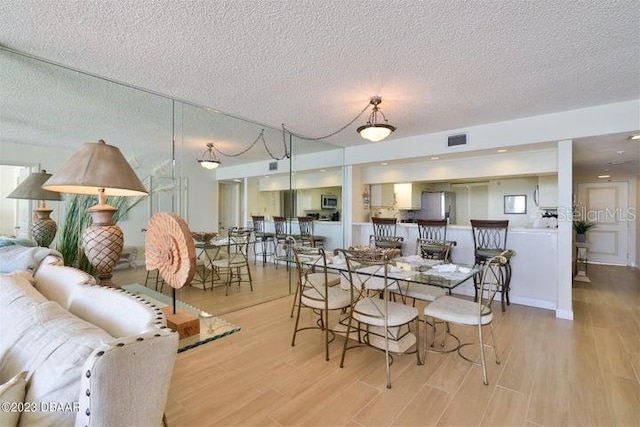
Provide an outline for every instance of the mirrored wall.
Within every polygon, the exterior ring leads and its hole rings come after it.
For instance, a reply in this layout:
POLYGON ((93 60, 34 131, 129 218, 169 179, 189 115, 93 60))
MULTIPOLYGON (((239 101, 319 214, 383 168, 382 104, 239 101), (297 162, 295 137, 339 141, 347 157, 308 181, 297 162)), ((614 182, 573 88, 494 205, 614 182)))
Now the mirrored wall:
MULTIPOLYGON (((308 140, 256 123, 166 96, 115 82, 5 49, 0 49, 0 109, 1 115, 0 164, 54 172, 84 143, 102 139, 121 150, 149 192, 149 197, 130 206, 127 213, 119 223, 125 234, 125 246, 137 249, 137 275, 130 271, 116 271, 124 281, 144 281, 144 231, 152 213, 163 211, 175 212, 182 216, 193 231, 213 231, 223 234, 233 227, 252 227, 251 215, 265 215, 267 231, 273 231, 273 216, 286 216, 290 234, 298 234, 297 217, 314 217, 315 234, 325 236, 327 249, 342 247, 344 233, 342 223, 343 149, 325 142, 308 140), (221 166, 214 170, 203 169, 197 161, 205 154, 208 142, 214 144, 221 166)), ((15 174, 2 182, 2 222, 28 224, 31 219, 27 208, 21 214, 13 202, 4 198, 18 183, 21 174, 15 174)), ((54 210, 52 217, 60 225, 66 221, 66 201, 49 203, 54 210)), ((289 279, 280 296, 294 290, 289 279)), ((12 224, 3 234, 14 234, 16 226, 12 224)), ((184 299, 198 300, 195 294, 184 299)), ((35 208, 37 201, 32 201, 30 209, 35 208)), ((263 301, 257 296, 254 302, 263 301)))

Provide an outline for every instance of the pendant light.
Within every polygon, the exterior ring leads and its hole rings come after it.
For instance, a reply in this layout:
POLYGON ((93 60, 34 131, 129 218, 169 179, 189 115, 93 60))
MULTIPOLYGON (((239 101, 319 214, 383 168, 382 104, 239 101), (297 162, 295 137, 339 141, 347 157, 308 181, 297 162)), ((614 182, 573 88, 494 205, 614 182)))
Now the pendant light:
POLYGON ((396 130, 396 127, 389 125, 386 117, 379 107, 382 101, 378 95, 370 99, 370 104, 373 105, 373 110, 370 115, 366 125, 361 126, 356 130, 363 138, 373 142, 377 142, 382 140, 389 136, 392 132, 396 130), (377 116, 379 112, 384 120, 384 123, 378 123, 378 119, 377 116))
POLYGON ((203 153, 202 158, 197 160, 203 168, 210 170, 216 169, 220 166, 221 162, 215 155, 213 151, 213 143, 207 143, 207 149, 203 153))

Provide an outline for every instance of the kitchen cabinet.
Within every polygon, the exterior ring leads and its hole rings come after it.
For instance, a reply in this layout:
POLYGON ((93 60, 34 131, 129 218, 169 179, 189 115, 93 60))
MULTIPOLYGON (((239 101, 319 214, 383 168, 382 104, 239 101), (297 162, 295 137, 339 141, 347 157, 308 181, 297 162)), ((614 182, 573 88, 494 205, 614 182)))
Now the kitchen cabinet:
POLYGON ((421 209, 421 198, 423 186, 411 183, 399 183, 394 185, 395 201, 398 209, 405 210, 417 210, 421 209))
POLYGON ((541 208, 557 208, 558 204, 558 196, 557 175, 538 176, 537 201, 537 206, 541 208))
POLYGON ((371 184, 371 207, 392 207, 395 202, 394 188, 394 184, 371 184))

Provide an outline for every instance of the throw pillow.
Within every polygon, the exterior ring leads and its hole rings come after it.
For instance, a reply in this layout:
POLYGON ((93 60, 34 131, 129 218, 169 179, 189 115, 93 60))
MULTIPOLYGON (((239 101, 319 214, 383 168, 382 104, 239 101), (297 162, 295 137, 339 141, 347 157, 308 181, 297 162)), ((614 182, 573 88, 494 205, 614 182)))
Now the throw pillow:
POLYGON ((0 385, 0 403, 3 407, 0 411, 0 426, 17 426, 18 424, 21 412, 16 405, 24 403, 26 380, 27 371, 23 371, 16 375, 7 382, 0 385))

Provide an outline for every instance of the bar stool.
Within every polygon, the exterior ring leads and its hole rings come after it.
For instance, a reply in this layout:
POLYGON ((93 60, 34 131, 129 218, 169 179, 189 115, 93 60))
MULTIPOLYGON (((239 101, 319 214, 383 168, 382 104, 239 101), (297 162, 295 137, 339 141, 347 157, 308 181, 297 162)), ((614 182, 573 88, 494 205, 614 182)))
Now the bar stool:
POLYGON ((377 218, 375 217, 371 219, 372 221, 374 234, 370 236, 370 241, 372 246, 384 249, 399 249, 402 255, 402 251, 403 237, 396 237, 397 218, 377 218))
MULTIPOLYGON (((470 220, 472 229, 474 244, 474 252, 475 264, 480 265, 484 265, 489 260, 496 256, 502 255, 507 250, 506 246, 509 220, 470 220)), ((509 251, 506 256, 507 260, 505 264, 501 264, 501 270, 504 277, 500 285, 502 311, 506 311, 506 305, 510 305, 509 297, 511 274, 510 258, 515 255, 515 251, 509 251)), ((478 301, 478 293, 480 286, 479 282, 480 278, 476 276, 474 279, 475 296, 474 301, 478 301)))
POLYGON ((447 223, 446 219, 439 220, 435 219, 418 219, 417 222, 419 234, 416 247, 417 249, 416 254, 424 258, 440 260, 446 262, 450 262, 450 255, 451 247, 457 243, 446 241, 447 223))
MULTIPOLYGON (((273 217, 275 230, 274 241, 274 261, 279 256, 278 253, 279 248, 282 247, 285 252, 284 257, 286 263, 287 271, 289 268, 289 262, 294 262, 293 253, 289 249, 288 240, 292 237, 296 238, 290 235, 287 231, 287 217, 275 216, 273 217)), ((279 264, 275 261, 276 270, 279 264)))
POLYGON ((256 265, 257 257, 261 254, 263 261, 263 267, 267 260, 267 256, 273 256, 274 252, 269 250, 269 244, 273 245, 275 234, 270 232, 265 232, 265 216, 252 216, 254 236, 255 236, 253 243, 254 255, 254 265, 256 265), (259 253, 257 250, 257 246, 259 242, 261 249, 259 253))
POLYGON ((298 239, 302 245, 305 245, 313 247, 324 247, 325 236, 316 236, 314 233, 314 219, 311 217, 298 217, 298 222, 299 226, 300 234, 298 239))

